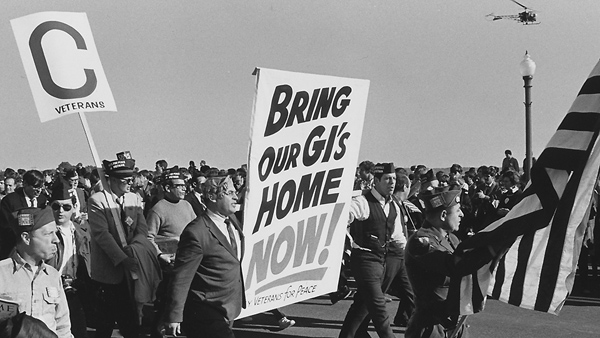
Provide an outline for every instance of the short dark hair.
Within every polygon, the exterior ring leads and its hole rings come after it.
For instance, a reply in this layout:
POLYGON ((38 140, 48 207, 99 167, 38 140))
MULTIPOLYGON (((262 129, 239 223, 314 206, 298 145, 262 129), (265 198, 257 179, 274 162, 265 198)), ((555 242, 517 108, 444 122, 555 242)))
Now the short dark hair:
POLYGON ((450 168, 450 173, 462 173, 463 171, 463 169, 461 165, 457 164, 453 164, 450 168))
POLYGON ((396 176, 396 182, 394 190, 394 193, 400 191, 405 191, 403 190, 406 185, 406 187, 410 186, 410 182, 411 182, 408 176, 404 174, 401 174, 397 173, 396 176))
POLYGON ((370 173, 373 173, 373 169, 375 165, 373 162, 366 160, 364 161, 362 161, 359 165, 359 169, 363 170, 370 173))
POLYGON ((508 170, 501 175, 502 179, 507 178, 508 178, 513 186, 519 183, 520 181, 520 176, 517 172, 510 170, 508 170))
POLYGON ((163 168, 164 169, 166 169, 168 166, 168 164, 166 160, 162 159, 157 161, 156 160, 156 164, 163 168))
POLYGON ((38 186, 44 183, 44 176, 40 171, 36 170, 29 170, 24 173, 23 178, 23 182, 28 185, 31 186, 38 186))
POLYGON ((508 150, 505 150, 505 154, 512 155, 512 151, 510 149, 506 149, 508 150))

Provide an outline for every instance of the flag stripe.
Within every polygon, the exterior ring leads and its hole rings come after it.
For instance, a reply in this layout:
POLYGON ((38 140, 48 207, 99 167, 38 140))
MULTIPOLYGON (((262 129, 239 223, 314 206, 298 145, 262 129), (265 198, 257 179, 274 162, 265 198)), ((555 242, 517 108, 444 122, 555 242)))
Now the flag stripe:
MULTIPOLYGON (((560 125, 558 129, 561 130, 577 130, 593 132, 596 125, 600 119, 600 115, 596 112, 572 112, 567 114, 565 118, 560 125)), ((600 96, 594 96, 595 99, 599 99, 600 96)))
MULTIPOLYGON (((588 113, 597 113, 597 107, 600 106, 600 95, 596 94, 587 94, 578 96, 577 96, 573 104, 569 110, 569 112, 588 113)), ((572 128, 575 129, 577 128, 572 128)))
POLYGON ((549 168, 568 171, 572 171, 578 168, 578 167, 585 158, 585 151, 578 151, 569 149, 553 148, 547 148, 543 151, 547 155, 544 157, 540 156, 536 163, 536 165, 549 168))
POLYGON ((533 243, 533 233, 529 233, 524 235, 519 244, 517 264, 516 270, 512 279, 509 298, 508 303, 518 306, 521 304, 523 293, 525 276, 533 243))
POLYGON ((547 146, 551 148, 553 147, 572 150, 579 150, 583 151, 587 150, 587 148, 593 136, 593 132, 588 132, 573 130, 558 130, 554 135, 549 142, 547 146))
MULTIPOLYGON (((582 87, 578 95, 593 94, 600 93, 600 76, 597 76, 599 74, 595 74, 597 75, 588 78, 582 87)), ((595 68, 593 72, 598 72, 595 68)))

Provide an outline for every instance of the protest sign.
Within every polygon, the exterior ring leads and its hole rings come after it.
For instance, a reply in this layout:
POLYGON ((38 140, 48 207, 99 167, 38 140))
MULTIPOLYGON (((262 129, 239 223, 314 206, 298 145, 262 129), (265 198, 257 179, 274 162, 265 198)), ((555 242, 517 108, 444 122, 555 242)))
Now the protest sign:
POLYGON ((0 298, 0 321, 1 321, 7 318, 10 318, 14 316, 19 313, 18 308, 19 308, 18 303, 15 302, 11 300, 8 300, 0 298))
POLYGON ((257 86, 251 128, 248 168, 248 188, 244 203, 244 233, 246 238, 245 253, 242 263, 246 293, 246 308, 239 317, 243 317, 291 304, 335 291, 338 283, 352 191, 359 151, 369 86, 370 81, 281 71, 261 68, 256 70, 257 86))
POLYGON ((50 12, 41 12, 11 20, 13 31, 41 122, 45 122, 68 114, 99 111, 116 111, 116 106, 98 55, 86 13, 50 12))

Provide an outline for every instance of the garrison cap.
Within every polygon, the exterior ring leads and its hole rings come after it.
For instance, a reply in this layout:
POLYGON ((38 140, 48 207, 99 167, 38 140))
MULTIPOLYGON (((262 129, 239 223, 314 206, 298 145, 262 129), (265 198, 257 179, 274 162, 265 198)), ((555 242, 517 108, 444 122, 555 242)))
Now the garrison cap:
POLYGON ((54 184, 52 187, 50 199, 52 201, 61 200, 65 200, 69 199, 74 195, 75 191, 71 187, 70 183, 65 180, 64 178, 60 177, 54 184))
POLYGON ((427 211, 432 211, 440 208, 444 209, 460 203, 460 196, 461 190, 452 190, 447 186, 443 187, 435 188, 432 190, 420 193, 418 196, 427 211))
POLYGON ((17 234, 24 232, 28 232, 36 230, 46 225, 51 223, 55 223, 55 221, 51 208, 46 208, 42 209, 38 208, 24 208, 17 211, 15 230, 17 234))

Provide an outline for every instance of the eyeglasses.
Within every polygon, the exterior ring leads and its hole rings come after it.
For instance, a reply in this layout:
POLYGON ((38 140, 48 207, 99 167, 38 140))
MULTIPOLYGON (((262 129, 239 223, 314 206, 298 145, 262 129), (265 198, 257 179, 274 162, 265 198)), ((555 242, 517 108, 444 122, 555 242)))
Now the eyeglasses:
POLYGON ((119 180, 121 183, 128 184, 132 184, 133 180, 133 178, 119 178, 119 180))
POLYGON ((186 185, 184 184, 175 184, 174 187, 177 188, 182 189, 186 189, 186 185))
POLYGON ((57 211, 61 209, 61 208, 65 211, 70 211, 73 207, 72 205, 68 204, 53 203, 51 206, 51 208, 55 211, 57 211))

